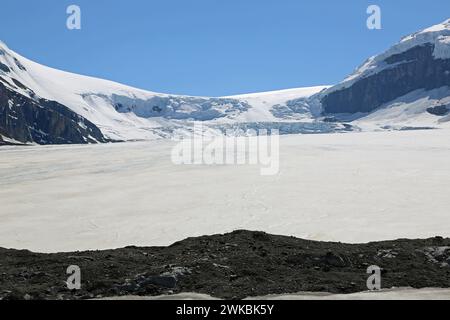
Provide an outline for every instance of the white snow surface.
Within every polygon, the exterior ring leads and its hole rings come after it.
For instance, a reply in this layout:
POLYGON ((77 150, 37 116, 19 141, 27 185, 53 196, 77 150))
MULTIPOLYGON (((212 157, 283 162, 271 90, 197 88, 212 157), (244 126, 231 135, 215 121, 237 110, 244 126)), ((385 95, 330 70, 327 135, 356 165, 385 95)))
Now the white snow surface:
POLYGON ((429 108, 444 105, 450 105, 450 87, 443 87, 427 91, 422 89, 414 91, 393 101, 387 103, 369 114, 365 114, 352 122, 355 125, 364 131, 374 131, 383 129, 390 130, 397 130, 419 128, 450 128, 450 115, 438 117, 426 111, 429 108))
MULTIPOLYGON (((255 107, 243 116, 245 121, 250 122, 254 119, 270 119, 271 121, 275 121, 279 120, 270 112, 274 106, 286 104, 286 102, 302 98, 308 98, 330 87, 331 86, 315 86, 317 87, 298 88, 275 91, 240 95, 225 97, 228 98, 235 99, 246 102, 255 107)), ((306 117, 310 117, 309 113, 306 117)))
POLYGON ((450 237, 450 199, 447 192, 450 188, 450 148, 449 129, 436 130, 281 136, 280 145, 280 173, 275 176, 261 176, 259 166, 175 166, 170 157, 174 143, 168 140, 83 146, 54 146, 4 147, 0 149, 0 247, 22 248, 40 252, 52 252, 116 248, 130 245, 145 246, 168 245, 188 237, 230 232, 237 229, 257 230, 315 240, 357 243, 402 238, 425 238, 437 236, 450 237))
MULTIPOLYGON (((425 300, 450 300, 450 289, 446 289, 426 288, 422 289, 404 288, 396 288, 392 289, 375 291, 370 291, 352 294, 340 294, 320 293, 302 292, 295 294, 272 295, 266 296, 248 298, 244 300, 267 301, 292 300, 296 301, 303 300, 361 300, 408 300, 412 301, 425 300)), ((220 300, 207 295, 192 293, 181 293, 181 294, 157 296, 156 297, 136 296, 125 296, 100 299, 103 300, 176 300, 174 301, 182 300, 186 301, 195 300, 220 300)))

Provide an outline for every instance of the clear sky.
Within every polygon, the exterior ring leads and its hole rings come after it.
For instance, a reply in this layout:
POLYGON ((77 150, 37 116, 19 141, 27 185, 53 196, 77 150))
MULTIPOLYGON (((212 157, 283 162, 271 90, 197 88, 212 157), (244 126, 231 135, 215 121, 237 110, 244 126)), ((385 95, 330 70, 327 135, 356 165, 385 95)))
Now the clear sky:
POLYGON ((64 70, 108 79, 145 89, 159 92, 211 96, 218 96, 306 86, 333 84, 340 81, 367 58, 388 48, 403 36, 450 18, 450 0, 444 0, 231 0, 21 0, 1 0, 0 37, 10 48, 27 57, 40 63, 64 70), (66 7, 72 4, 80 5, 82 12, 82 29, 69 31, 66 27, 66 7), (366 26, 367 15, 366 10, 369 4, 379 5, 382 10, 382 30, 368 30, 366 26))

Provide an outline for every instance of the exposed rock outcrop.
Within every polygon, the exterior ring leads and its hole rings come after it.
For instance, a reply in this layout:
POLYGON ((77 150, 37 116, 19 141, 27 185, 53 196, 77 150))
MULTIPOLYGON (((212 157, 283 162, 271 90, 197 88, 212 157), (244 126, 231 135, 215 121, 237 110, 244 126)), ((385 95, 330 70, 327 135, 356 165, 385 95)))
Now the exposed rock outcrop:
POLYGON ((450 105, 438 105, 440 106, 436 106, 428 108, 427 111, 428 112, 431 114, 438 116, 444 116, 450 113, 450 105))
POLYGON ((341 113, 368 113, 380 107, 384 104, 418 89, 422 89, 429 90, 446 86, 450 86, 450 59, 436 59, 433 54, 435 46, 431 44, 427 44, 418 46, 399 54, 388 57, 384 61, 389 67, 377 73, 360 79, 347 88, 344 88, 324 95, 321 101, 323 108, 324 114, 341 113))
POLYGON ((108 142, 97 126, 86 119, 70 110, 70 109, 56 102, 38 98, 32 99, 9 89, 0 81, 0 134, 23 143, 54 144, 80 144, 108 142))

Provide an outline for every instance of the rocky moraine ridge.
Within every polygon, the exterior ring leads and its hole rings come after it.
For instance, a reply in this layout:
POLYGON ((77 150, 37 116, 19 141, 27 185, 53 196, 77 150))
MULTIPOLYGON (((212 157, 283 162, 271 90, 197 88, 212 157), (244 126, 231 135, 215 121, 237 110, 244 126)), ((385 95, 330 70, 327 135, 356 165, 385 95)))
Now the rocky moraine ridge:
POLYGON ((114 250, 50 254, 41 254, 24 251, 0 249, 0 299, 65 299, 72 300, 129 295, 139 295, 152 296, 188 292, 201 293, 224 299, 240 299, 252 296, 305 292, 352 293, 366 291, 367 268, 373 264, 382 268, 382 287, 450 288, 450 240, 438 237, 424 240, 401 240, 362 244, 349 244, 309 241, 290 237, 269 235, 261 232, 237 231, 229 234, 191 238, 166 247, 130 247, 114 250), (82 286, 80 291, 69 291, 64 283, 67 279, 66 270, 69 265, 78 265, 81 269, 82 286))

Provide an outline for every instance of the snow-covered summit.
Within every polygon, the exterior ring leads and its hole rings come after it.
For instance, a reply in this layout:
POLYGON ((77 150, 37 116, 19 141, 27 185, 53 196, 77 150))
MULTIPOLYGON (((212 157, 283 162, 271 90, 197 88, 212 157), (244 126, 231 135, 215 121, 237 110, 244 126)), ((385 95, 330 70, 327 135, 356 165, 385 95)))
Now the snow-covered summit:
POLYGON ((367 60, 342 82, 328 90, 327 93, 333 92, 350 86, 360 79, 377 73, 392 66, 385 62, 387 58, 403 53, 415 47, 429 44, 434 46, 434 51, 433 55, 435 59, 450 59, 450 19, 448 19, 441 23, 422 30, 402 38, 400 42, 393 46, 383 53, 379 55, 371 57, 367 60))

